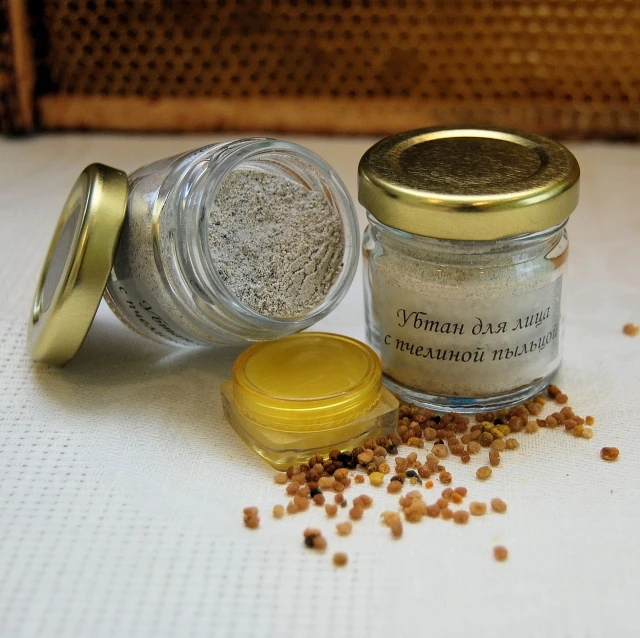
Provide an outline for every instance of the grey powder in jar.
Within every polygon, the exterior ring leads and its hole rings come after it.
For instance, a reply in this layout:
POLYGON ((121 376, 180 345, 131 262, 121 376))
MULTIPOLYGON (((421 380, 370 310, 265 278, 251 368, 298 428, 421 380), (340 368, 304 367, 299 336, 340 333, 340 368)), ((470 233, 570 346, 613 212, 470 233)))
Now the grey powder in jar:
POLYGON ((287 178, 256 170, 239 169, 234 171, 222 182, 209 213, 209 245, 213 261, 222 280, 240 302, 262 315, 278 318, 293 317, 309 312, 322 303, 343 268, 344 238, 342 223, 338 212, 328 203, 323 195, 287 178))

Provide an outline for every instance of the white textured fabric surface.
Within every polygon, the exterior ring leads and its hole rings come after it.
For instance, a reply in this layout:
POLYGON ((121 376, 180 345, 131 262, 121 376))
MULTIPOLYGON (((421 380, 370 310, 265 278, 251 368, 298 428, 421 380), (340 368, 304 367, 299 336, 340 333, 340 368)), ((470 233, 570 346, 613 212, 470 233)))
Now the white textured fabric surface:
MULTIPOLYGON (((639 510, 640 486, 640 341, 621 334, 624 322, 640 323, 640 213, 638 206, 640 147, 593 144, 572 146, 582 166, 582 202, 570 225, 572 249, 567 287, 565 361, 559 381, 577 412, 597 417, 593 441, 575 439, 559 430, 520 436, 521 450, 503 454, 502 464, 485 484, 473 478, 479 459, 466 466, 449 460, 455 484, 469 487, 469 501, 500 496, 509 503, 509 513, 473 519, 464 527, 439 520, 407 525, 403 539, 393 542, 378 520, 380 510, 396 507, 397 498, 377 490, 374 504, 349 538, 339 538, 321 509, 275 521, 269 514, 274 503, 286 503, 282 488, 272 482, 273 471, 245 447, 223 420, 218 389, 238 351, 188 351, 159 347, 128 331, 103 307, 77 359, 63 371, 31 364, 25 350, 25 327, 35 281, 58 212, 75 177, 86 164, 97 161, 130 170, 146 162, 214 141, 211 137, 52 136, 0 142, 0 309, 0 637, 93 637, 357 636, 393 635, 558 637, 638 636, 637 599, 640 592, 639 510), (309 525, 322 527, 330 546, 320 555, 303 547, 302 530, 309 525), (256 532, 242 527, 242 507, 258 505, 263 522, 256 532), (616 464, 599 460, 603 445, 617 445, 622 452, 616 464), (349 565, 340 571, 331 566, 331 554, 339 549, 349 553, 349 565), (492 547, 499 542, 510 548, 510 559, 502 565, 493 560, 492 547)), ((372 140, 297 138, 335 166, 355 195, 356 162, 372 140)), ((360 275, 345 300, 318 328, 364 338, 360 275)), ((355 486, 348 497, 374 488, 355 486)))

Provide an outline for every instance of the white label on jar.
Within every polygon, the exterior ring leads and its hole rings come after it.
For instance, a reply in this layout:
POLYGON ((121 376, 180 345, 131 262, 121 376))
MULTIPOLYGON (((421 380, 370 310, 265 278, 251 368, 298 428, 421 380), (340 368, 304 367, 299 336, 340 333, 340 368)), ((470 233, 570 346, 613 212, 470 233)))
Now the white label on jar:
POLYGON ((199 343, 187 335, 168 317, 151 291, 142 281, 131 279, 124 279, 109 284, 108 293, 113 299, 117 307, 113 310, 135 330, 146 336, 165 342, 176 343, 180 345, 195 345, 199 343))
POLYGON ((489 396, 514 390, 543 378, 554 370, 560 353, 562 275, 552 283, 539 289, 522 294, 490 299, 461 300, 417 294, 379 280, 375 288, 373 303, 379 327, 379 348, 385 374, 402 385, 434 395, 476 397, 489 396))

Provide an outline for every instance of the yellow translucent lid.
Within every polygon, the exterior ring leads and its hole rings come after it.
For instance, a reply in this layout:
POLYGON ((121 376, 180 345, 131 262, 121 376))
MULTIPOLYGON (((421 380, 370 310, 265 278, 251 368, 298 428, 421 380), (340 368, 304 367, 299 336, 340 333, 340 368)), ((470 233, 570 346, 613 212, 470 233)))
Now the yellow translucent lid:
POLYGON ((299 333, 275 341, 259 343, 246 350, 235 362, 232 374, 234 403, 244 415, 261 423, 266 427, 289 430, 328 429, 354 419, 374 406, 380 398, 382 383, 381 361, 373 350, 359 341, 340 335, 324 333, 299 333))

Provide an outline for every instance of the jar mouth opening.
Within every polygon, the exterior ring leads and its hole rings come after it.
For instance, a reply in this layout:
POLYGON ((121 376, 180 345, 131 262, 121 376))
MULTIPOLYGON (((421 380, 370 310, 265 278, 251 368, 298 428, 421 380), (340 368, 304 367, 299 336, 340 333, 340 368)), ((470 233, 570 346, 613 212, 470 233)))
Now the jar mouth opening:
POLYGON ((209 298, 217 298, 249 324, 279 331, 293 325, 297 330, 312 324, 330 312, 345 295, 355 275, 359 252, 359 231, 355 207, 343 182, 334 170, 316 154, 297 144, 268 138, 252 138, 225 145, 203 163, 194 179, 186 184, 186 205, 191 212, 184 216, 186 236, 192 239, 186 242, 195 248, 188 259, 195 259, 203 276, 193 285, 194 291, 207 304, 209 298), (339 215, 343 236, 342 266, 335 281, 321 301, 307 312, 290 316, 277 316, 265 314, 245 303, 224 282, 209 244, 209 208, 226 180, 233 172, 244 170, 258 171, 281 175, 311 190, 321 193, 327 202, 339 215))

